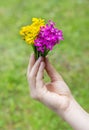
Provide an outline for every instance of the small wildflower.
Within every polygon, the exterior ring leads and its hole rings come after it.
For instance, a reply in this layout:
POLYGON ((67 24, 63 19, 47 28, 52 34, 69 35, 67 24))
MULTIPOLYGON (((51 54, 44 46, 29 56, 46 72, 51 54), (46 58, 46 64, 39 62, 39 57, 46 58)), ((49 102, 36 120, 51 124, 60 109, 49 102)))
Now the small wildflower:
POLYGON ((34 40, 35 40, 40 30, 40 27, 43 26, 45 25, 43 24, 45 24, 43 19, 41 19, 33 18, 32 21, 33 23, 30 25, 23 27, 22 28, 20 32, 20 36, 21 34, 23 38, 28 44, 34 44, 34 40))
POLYGON ((55 29, 55 24, 51 21, 48 22, 50 23, 45 25, 47 26, 41 27, 38 37, 35 39, 35 44, 33 45, 37 46, 37 50, 42 52, 43 54, 45 51, 46 50, 52 50, 55 45, 61 42, 59 41, 64 39, 63 38, 62 30, 60 30, 56 28, 55 29))

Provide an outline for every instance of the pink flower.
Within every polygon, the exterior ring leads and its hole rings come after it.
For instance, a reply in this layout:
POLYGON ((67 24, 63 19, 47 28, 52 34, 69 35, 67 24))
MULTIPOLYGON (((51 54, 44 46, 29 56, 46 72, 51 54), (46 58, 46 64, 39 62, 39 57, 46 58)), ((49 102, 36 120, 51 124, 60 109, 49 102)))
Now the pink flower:
POLYGON ((62 30, 60 30, 56 28, 55 27, 55 23, 51 21, 48 22, 50 23, 45 25, 47 26, 42 26, 40 29, 40 31, 37 37, 34 42, 36 43, 34 44, 37 48, 38 51, 44 53, 46 52, 44 51, 47 51, 52 50, 55 45, 60 43, 60 40, 64 40, 62 30))

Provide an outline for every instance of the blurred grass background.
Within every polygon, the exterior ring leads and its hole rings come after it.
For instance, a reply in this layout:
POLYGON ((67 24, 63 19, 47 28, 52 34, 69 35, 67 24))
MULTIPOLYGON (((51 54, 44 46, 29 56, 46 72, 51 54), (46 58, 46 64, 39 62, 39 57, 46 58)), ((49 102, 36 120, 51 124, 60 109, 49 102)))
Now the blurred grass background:
POLYGON ((60 45, 56 46, 52 52, 50 52, 49 57, 51 62, 54 66, 60 73, 63 77, 69 86, 73 94, 76 99, 87 112, 89 112, 89 0, 50 0, 52 1, 44 0, 38 0, 40 1, 35 0, 31 1, 32 0, 4 0, 0 2, 0 59, 0 130, 72 130, 72 128, 65 122, 61 119, 54 113, 43 105, 31 99, 29 95, 29 91, 28 84, 26 78, 26 71, 30 54, 32 53, 32 48, 26 45, 24 41, 22 41, 19 35, 19 31, 21 27, 30 23, 33 16, 34 17, 38 17, 45 18, 46 20, 50 19, 56 22, 57 27, 63 30, 64 34, 64 41, 60 45))

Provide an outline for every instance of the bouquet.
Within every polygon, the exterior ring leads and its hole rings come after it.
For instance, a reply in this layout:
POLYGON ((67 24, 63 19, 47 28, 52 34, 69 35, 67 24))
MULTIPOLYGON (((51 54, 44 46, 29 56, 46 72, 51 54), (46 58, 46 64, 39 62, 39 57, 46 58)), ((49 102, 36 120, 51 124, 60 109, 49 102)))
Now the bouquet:
POLYGON ((49 20, 47 24, 46 24, 44 19, 36 18, 32 18, 32 24, 27 26, 22 27, 20 31, 20 34, 22 37, 27 43, 28 44, 32 46, 35 54, 35 58, 38 59, 39 56, 41 56, 45 57, 48 53, 48 52, 52 50, 55 45, 60 43, 60 41, 64 39, 63 36, 62 30, 59 30, 59 29, 55 27, 55 23, 50 20, 49 20))

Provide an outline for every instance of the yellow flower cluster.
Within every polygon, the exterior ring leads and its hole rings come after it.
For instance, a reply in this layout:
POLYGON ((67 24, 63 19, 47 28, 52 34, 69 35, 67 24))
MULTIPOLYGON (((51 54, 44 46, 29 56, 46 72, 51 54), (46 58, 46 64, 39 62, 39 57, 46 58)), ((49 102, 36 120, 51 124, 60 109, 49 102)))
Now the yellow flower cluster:
POLYGON ((41 18, 37 19, 39 18, 32 18, 32 24, 21 28, 20 32, 20 36, 21 34, 23 38, 28 44, 34 44, 34 40, 35 40, 40 30, 41 25, 42 26, 46 26, 45 25, 44 19, 39 19, 41 18))

